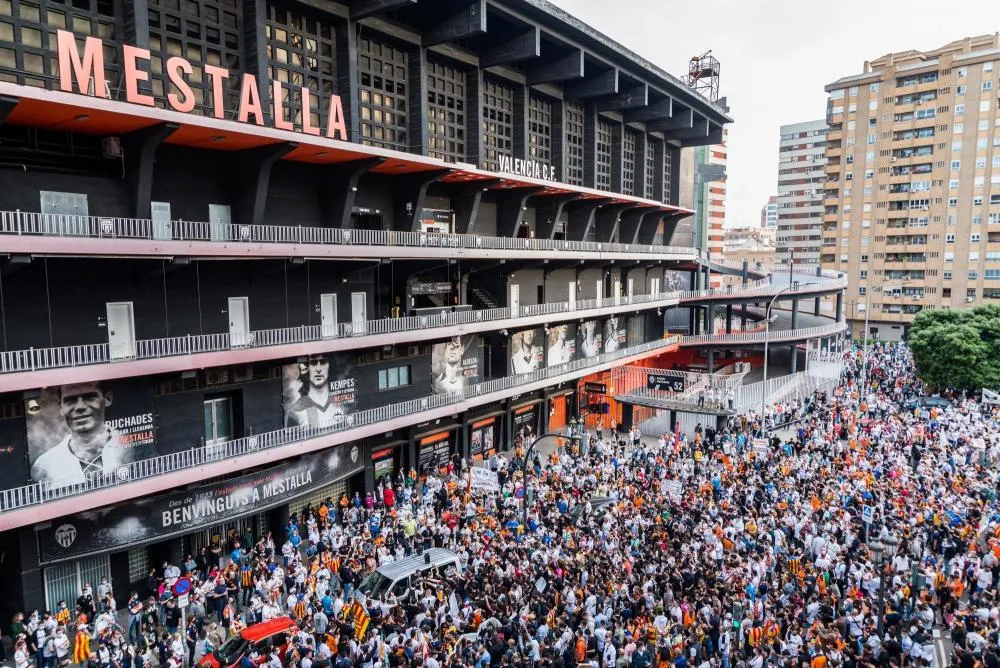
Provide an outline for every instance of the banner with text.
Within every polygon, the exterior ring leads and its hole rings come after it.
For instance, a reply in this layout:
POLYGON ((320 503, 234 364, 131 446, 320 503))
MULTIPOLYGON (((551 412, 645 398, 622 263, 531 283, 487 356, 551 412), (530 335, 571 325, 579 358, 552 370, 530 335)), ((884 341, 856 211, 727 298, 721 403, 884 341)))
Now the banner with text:
POLYGON ((351 424, 351 416, 357 409, 357 383, 353 363, 354 355, 350 353, 322 353, 308 356, 301 361, 283 366, 284 412, 286 427, 303 426, 317 428, 338 426, 344 423, 351 424))
POLYGON ((300 458, 266 470, 215 483, 92 511, 87 511, 52 521, 50 526, 37 532, 42 561, 51 561, 88 554, 130 548, 138 544, 216 524, 243 515, 258 512, 352 475, 365 467, 358 445, 344 445, 300 458))

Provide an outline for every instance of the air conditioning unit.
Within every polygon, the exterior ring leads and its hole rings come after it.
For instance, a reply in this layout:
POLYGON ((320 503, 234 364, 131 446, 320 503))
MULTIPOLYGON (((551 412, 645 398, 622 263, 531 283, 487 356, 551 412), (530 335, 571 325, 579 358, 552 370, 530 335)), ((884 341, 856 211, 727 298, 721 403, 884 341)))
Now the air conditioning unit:
POLYGON ((965 301, 967 302, 965 303, 973 303, 974 299, 973 297, 966 297, 965 301))

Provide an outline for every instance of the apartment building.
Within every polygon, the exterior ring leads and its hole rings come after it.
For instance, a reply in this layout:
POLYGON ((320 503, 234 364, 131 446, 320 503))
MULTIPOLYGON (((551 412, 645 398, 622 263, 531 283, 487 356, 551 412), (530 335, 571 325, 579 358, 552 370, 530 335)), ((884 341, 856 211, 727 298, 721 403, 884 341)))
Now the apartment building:
POLYGON ((776 235, 776 260, 781 263, 816 264, 820 261, 822 239, 823 191, 825 176, 823 168, 826 161, 825 152, 827 127, 825 119, 780 126, 776 235))
POLYGON ((760 221, 760 225, 761 229, 777 230, 778 217, 778 199, 776 195, 772 195, 768 199, 767 203, 761 208, 760 221))
POLYGON ((828 84, 826 175, 823 203, 823 266, 845 271, 850 279, 845 313, 857 335, 861 333, 867 316, 870 334, 888 340, 904 337, 907 325, 923 308, 960 308, 984 300, 1000 300, 1000 117, 998 110, 1000 35, 989 35, 958 40, 934 50, 895 52, 865 63, 862 72, 828 84))

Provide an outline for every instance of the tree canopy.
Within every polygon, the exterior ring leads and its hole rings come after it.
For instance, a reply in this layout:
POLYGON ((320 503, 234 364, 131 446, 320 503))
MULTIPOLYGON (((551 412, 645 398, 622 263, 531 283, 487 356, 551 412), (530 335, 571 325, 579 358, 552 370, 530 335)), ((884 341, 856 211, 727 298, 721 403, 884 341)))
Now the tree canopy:
POLYGON ((918 374, 924 382, 936 389, 977 390, 984 387, 995 390, 1000 388, 1000 306, 982 305, 968 310, 924 310, 917 315, 909 331, 909 344, 913 352, 918 374))

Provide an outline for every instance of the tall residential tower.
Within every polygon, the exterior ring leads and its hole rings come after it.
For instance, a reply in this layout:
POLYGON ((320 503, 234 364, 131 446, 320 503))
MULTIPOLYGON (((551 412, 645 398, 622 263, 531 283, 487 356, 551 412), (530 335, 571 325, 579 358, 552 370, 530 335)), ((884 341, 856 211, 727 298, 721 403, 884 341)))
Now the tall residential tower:
POLYGON ((815 264, 819 262, 821 242, 823 205, 822 198, 824 175, 826 132, 827 127, 825 119, 781 126, 780 131, 776 249, 776 261, 784 263, 791 261, 802 264, 815 264))
POLYGON ((863 73, 837 80, 825 88, 829 94, 827 117, 829 125, 823 224, 823 265, 846 271, 850 280, 846 314, 857 334, 868 316, 870 333, 887 340, 900 338, 916 313, 925 308, 960 308, 982 299, 1000 299, 1000 159, 995 68, 1000 57, 1000 36, 991 35, 962 39, 928 52, 911 51, 889 54, 864 65, 863 73))

